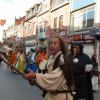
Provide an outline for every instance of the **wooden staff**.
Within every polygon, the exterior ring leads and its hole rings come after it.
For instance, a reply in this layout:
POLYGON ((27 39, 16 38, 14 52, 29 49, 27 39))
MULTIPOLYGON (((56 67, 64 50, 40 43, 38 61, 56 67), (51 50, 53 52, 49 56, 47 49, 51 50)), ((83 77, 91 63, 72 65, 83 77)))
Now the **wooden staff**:
POLYGON ((6 64, 7 64, 16 71, 21 75, 24 76, 25 74, 17 69, 15 66, 11 65, 9 61, 1 54, 0 55, 0 56, 6 64))
MULTIPOLYGON (((0 53, 0 56, 6 64, 7 64, 16 71, 22 76, 24 77, 25 75, 26 74, 18 70, 15 66, 11 65, 9 61, 1 54, 3 53, 0 53)), ((34 79, 30 79, 27 81, 29 81, 31 85, 32 85, 36 84, 34 79)))

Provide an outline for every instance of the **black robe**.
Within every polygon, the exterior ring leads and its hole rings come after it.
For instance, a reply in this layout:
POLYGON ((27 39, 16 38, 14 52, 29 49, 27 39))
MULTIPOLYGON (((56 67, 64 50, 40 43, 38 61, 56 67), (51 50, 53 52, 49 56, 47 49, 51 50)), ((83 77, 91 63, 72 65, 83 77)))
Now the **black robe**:
POLYGON ((86 72, 85 69, 86 64, 92 64, 92 60, 88 57, 90 56, 88 56, 82 52, 83 53, 81 53, 75 57, 78 61, 74 62, 76 61, 73 61, 73 55, 70 53, 68 56, 69 60, 71 61, 73 73, 74 75, 75 88, 76 94, 74 96, 74 100, 80 99, 93 100, 94 100, 93 97, 92 83, 91 78, 91 73, 90 72, 86 72))

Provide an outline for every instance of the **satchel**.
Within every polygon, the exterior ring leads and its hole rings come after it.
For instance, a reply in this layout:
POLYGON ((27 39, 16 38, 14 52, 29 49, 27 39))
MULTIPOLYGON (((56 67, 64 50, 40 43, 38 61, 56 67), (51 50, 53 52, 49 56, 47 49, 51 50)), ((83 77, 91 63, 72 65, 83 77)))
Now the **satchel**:
POLYGON ((44 70, 47 63, 47 60, 44 59, 44 60, 40 62, 39 67, 40 70, 44 70))

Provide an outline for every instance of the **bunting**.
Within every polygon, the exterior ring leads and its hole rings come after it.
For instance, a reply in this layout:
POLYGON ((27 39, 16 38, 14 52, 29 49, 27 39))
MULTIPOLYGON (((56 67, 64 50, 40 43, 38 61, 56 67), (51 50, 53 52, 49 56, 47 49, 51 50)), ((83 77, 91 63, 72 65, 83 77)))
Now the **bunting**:
POLYGON ((0 25, 3 26, 6 22, 6 20, 2 19, 0 19, 0 25))

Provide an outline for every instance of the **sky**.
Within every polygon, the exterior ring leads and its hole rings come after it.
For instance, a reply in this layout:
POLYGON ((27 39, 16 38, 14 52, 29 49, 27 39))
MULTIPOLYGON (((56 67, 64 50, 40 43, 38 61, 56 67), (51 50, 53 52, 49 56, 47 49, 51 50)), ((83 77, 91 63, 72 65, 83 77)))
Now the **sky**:
POLYGON ((0 19, 5 19, 6 21, 5 26, 4 24, 2 28, 0 25, 0 42, 2 39, 2 33, 3 29, 7 29, 7 27, 11 26, 13 24, 15 16, 17 17, 15 18, 19 18, 22 17, 26 14, 25 10, 26 11, 36 3, 39 2, 44 1, 42 0, 0 0, 0 19))

